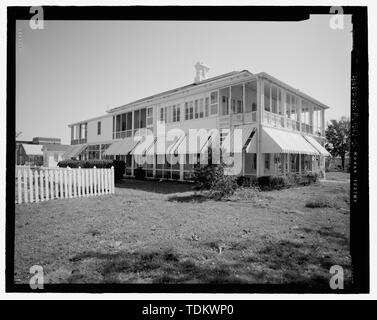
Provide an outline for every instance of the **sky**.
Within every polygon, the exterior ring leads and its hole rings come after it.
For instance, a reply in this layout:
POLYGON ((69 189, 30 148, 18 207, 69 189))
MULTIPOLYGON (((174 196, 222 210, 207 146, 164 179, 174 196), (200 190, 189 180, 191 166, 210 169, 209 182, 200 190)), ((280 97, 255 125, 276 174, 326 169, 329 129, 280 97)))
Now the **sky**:
POLYGON ((351 16, 344 16, 344 29, 331 29, 329 23, 330 17, 326 15, 312 15, 309 20, 298 22, 155 21, 44 21, 44 29, 31 29, 28 21, 17 21, 16 72, 16 131, 23 132, 18 139, 29 140, 37 136, 62 138, 62 143, 70 144, 70 132, 68 124, 106 114, 107 109, 119 106, 150 95, 192 83, 195 75, 194 64, 199 60, 210 66, 208 77, 246 69, 253 73, 265 72, 319 100, 330 107, 326 112, 326 120, 338 119, 342 116, 350 116, 350 86, 352 35, 351 16))

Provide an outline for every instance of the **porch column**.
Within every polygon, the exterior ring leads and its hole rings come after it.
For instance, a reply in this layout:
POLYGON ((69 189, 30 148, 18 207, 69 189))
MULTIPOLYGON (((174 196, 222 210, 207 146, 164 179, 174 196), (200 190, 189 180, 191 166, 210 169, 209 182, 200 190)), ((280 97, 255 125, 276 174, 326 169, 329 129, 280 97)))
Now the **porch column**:
POLYGON ((283 126, 286 127, 287 127, 287 123, 286 110, 286 91, 282 89, 281 88, 282 96, 282 110, 283 122, 283 126))
POLYGON ((311 126, 310 133, 313 133, 313 104, 310 103, 309 108, 309 125, 311 126))
POLYGON ((324 136, 325 120, 325 114, 324 109, 321 109, 321 135, 324 136))
POLYGON ((229 118, 230 128, 231 130, 232 124, 232 117, 233 115, 231 107, 232 107, 231 98, 232 100, 232 86, 230 86, 229 89, 228 106, 228 114, 229 118))
MULTIPOLYGON (((246 104, 245 87, 245 83, 243 83, 242 86, 242 112, 243 124, 244 122, 244 114, 246 110, 246 104)), ((245 150, 243 145, 242 147, 242 175, 245 176, 245 171, 246 153, 246 148, 245 150)))
POLYGON ((153 167, 152 171, 153 169, 153 178, 155 178, 156 174, 156 156, 153 152, 153 159, 152 161, 153 167))
POLYGON ((302 130, 302 125, 301 121, 302 119, 301 115, 302 107, 302 100, 301 98, 297 98, 297 102, 296 106, 297 110, 296 110, 299 123, 299 128, 301 132, 302 130))
POLYGON ((185 156, 184 154, 180 154, 179 158, 180 170, 180 180, 183 181, 184 179, 184 168, 185 156))
POLYGON ((301 168, 302 170, 301 165, 301 153, 298 154, 299 168, 299 173, 301 176, 301 168))
POLYGON ((131 176, 134 176, 134 167, 135 159, 135 155, 131 155, 131 161, 132 159, 131 164, 131 176))
POLYGON ((257 79, 257 124, 256 141, 257 163, 257 168, 256 173, 257 177, 262 175, 263 170, 262 165, 262 157, 261 148, 262 140, 261 142, 262 118, 262 114, 263 112, 262 107, 264 99, 263 94, 263 80, 261 80, 258 76, 257 79))
POLYGON ((242 113, 244 114, 246 110, 246 97, 245 92, 246 94, 246 87, 245 89, 246 84, 244 83, 243 82, 242 89, 242 101, 243 99, 242 106, 243 104, 242 113))
POLYGON ((242 161, 242 175, 245 176, 245 167, 246 155, 246 151, 243 147, 242 149, 242 155, 241 153, 242 161))

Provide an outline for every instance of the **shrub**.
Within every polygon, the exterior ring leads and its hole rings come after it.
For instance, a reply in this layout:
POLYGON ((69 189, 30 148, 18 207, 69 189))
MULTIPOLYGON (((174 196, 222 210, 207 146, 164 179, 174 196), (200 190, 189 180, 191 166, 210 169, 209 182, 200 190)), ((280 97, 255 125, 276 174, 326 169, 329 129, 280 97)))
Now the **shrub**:
POLYGON ((124 160, 114 160, 113 159, 112 164, 114 167, 114 173, 115 181, 119 181, 122 180, 123 176, 125 172, 126 166, 126 164, 124 160))
POLYGON ((264 191, 271 190, 279 190, 286 187, 290 185, 290 184, 287 178, 283 176, 260 176, 262 177, 258 177, 258 185, 260 189, 264 191))
POLYGON ((79 167, 84 168, 93 168, 94 166, 97 168, 111 168, 112 165, 113 167, 113 160, 63 160, 58 163, 59 168, 60 167, 64 167, 77 168, 79 167))
POLYGON ((233 194, 238 187, 237 181, 237 177, 224 174, 224 165, 219 165, 210 164, 205 166, 197 166, 194 171, 193 175, 193 179, 195 183, 197 189, 202 190, 210 190, 209 196, 214 199, 219 200, 225 197, 233 194))
POLYGON ((114 175, 115 181, 118 181, 122 179, 125 171, 125 161, 121 160, 63 160, 58 163, 58 166, 62 168, 70 167, 71 168, 95 168, 93 167, 100 168, 109 168, 114 167, 114 175))
POLYGON ((225 175, 223 169, 224 168, 221 169, 216 171, 215 178, 210 189, 211 190, 210 195, 213 199, 219 200, 225 197, 232 195, 234 192, 238 187, 237 181, 237 177, 229 175, 225 175))
POLYGON ((331 201, 325 198, 320 198, 312 200, 311 200, 307 202, 306 203, 305 207, 312 208, 331 208, 335 206, 331 201))
POLYGON ((257 186, 257 181, 255 177, 238 176, 237 181, 238 186, 246 188, 253 187, 257 186))
POLYGON ((135 179, 140 180, 144 180, 145 178, 145 170, 141 167, 139 167, 135 169, 134 172, 135 179))
POLYGON ((219 170, 223 170, 221 166, 219 165, 207 165, 205 166, 197 166, 194 168, 194 172, 192 174, 192 179, 195 183, 196 188, 200 190, 207 190, 211 188, 214 180, 215 180, 216 176, 216 172, 219 170))
POLYGON ((308 173, 301 176, 298 184, 303 185, 309 185, 313 183, 317 182, 318 178, 318 174, 316 173, 308 173))
POLYGON ((286 175, 287 186, 292 186, 299 185, 301 180, 301 179, 300 175, 294 173, 290 173, 286 175))

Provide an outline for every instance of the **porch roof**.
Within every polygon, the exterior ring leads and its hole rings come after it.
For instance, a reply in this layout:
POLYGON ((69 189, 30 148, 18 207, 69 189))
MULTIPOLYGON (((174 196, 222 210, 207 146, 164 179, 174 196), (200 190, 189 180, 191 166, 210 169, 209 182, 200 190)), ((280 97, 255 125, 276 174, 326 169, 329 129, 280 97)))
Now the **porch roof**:
POLYGON ((43 150, 42 152, 43 145, 26 144, 22 144, 23 149, 24 147, 25 152, 28 156, 31 155, 38 155, 42 156, 43 154, 43 150))
POLYGON ((304 137, 319 153, 323 156, 331 156, 331 155, 316 139, 310 136, 304 136, 304 137))
MULTIPOLYGON (((268 127, 262 127, 261 138, 261 153, 293 153, 315 155, 320 155, 320 152, 318 151, 300 134, 268 127)), ((247 152, 256 153, 256 143, 251 143, 247 151, 247 152)))
POLYGON ((138 141, 134 141, 134 139, 130 138, 132 139, 127 138, 129 139, 124 139, 113 143, 108 147, 104 153, 104 155, 112 156, 121 155, 125 155, 129 154, 129 152, 133 150, 135 146, 140 142, 138 141))

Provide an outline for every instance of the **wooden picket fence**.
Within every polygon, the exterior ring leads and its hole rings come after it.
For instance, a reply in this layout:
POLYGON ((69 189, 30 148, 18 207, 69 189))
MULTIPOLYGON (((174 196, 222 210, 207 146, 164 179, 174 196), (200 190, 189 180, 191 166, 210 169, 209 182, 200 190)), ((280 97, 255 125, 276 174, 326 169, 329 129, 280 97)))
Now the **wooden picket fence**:
POLYGON ((33 169, 29 167, 16 166, 16 204, 24 203, 44 201, 55 199, 61 199, 101 195, 114 193, 114 166, 109 169, 99 168, 58 168, 54 169, 44 168, 33 169))

